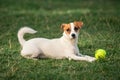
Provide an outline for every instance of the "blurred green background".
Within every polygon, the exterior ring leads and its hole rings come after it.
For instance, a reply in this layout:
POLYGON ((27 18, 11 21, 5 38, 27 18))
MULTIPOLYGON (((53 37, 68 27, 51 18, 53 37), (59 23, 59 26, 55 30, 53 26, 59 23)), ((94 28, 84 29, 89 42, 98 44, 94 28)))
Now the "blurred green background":
POLYGON ((120 43, 120 1, 118 0, 0 0, 0 80, 119 80, 120 78, 120 43), (26 59, 20 56, 20 52, 21 48, 17 39, 17 32, 20 28, 24 26, 28 26, 38 31, 38 33, 31 35, 28 34, 24 36, 26 40, 36 37, 55 38, 61 37, 62 35, 62 31, 60 27, 62 23, 69 23, 74 21, 83 21, 84 25, 80 32, 78 44, 80 51, 82 54, 86 54, 92 56, 94 56, 94 51, 100 48, 104 49, 107 51, 107 55, 105 60, 101 60, 90 63, 83 61, 69 61, 66 59, 62 60, 48 59, 41 59, 36 61, 32 60, 26 59))

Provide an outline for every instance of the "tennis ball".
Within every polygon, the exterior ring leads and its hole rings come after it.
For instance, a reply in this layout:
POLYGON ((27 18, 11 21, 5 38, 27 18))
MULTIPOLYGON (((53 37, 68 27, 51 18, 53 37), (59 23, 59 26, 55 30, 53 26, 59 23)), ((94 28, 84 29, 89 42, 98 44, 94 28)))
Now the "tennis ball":
POLYGON ((98 59, 104 59, 106 55, 106 51, 103 49, 99 49, 95 51, 95 58, 98 59))

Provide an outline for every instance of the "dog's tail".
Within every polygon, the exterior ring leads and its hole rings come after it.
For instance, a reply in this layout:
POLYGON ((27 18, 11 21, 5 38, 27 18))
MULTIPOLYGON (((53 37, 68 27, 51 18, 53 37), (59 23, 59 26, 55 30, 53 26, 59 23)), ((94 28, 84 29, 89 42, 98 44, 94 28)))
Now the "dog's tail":
POLYGON ((18 32, 17 37, 18 35, 18 40, 21 46, 23 46, 26 41, 24 38, 24 34, 27 33, 33 34, 37 32, 37 31, 34 30, 28 27, 25 27, 21 28, 18 32))

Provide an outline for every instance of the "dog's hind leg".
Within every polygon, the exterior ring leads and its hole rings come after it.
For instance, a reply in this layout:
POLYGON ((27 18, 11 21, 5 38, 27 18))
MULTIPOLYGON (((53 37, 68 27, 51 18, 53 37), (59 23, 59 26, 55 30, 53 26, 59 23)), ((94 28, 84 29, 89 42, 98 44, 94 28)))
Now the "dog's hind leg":
POLYGON ((36 48, 26 47, 28 48, 23 48, 21 51, 21 55, 26 58, 31 59, 36 59, 40 58, 40 56, 42 52, 42 51, 36 48))

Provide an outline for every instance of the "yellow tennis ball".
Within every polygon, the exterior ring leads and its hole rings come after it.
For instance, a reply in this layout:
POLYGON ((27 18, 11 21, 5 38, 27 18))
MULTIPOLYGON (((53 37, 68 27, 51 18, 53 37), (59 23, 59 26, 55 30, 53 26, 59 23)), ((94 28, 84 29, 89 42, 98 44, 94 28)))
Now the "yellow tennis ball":
POLYGON ((106 55, 106 51, 103 49, 99 49, 95 51, 95 58, 98 59, 104 59, 106 55))

